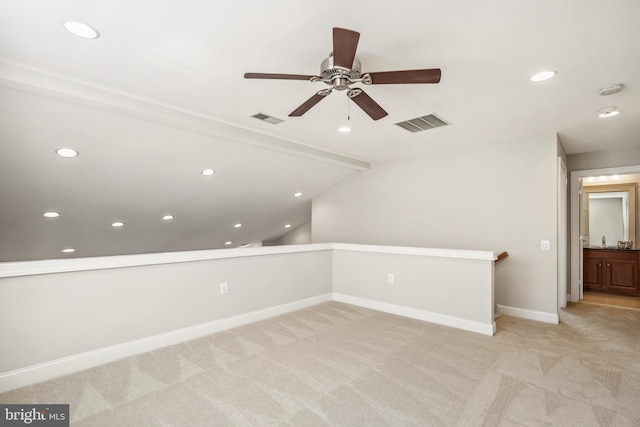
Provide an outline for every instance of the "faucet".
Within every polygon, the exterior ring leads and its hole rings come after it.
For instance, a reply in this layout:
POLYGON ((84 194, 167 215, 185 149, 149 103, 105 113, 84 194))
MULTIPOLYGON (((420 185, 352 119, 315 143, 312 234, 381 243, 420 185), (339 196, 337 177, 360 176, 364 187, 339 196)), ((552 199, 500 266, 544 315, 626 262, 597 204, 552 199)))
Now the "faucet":
POLYGON ((604 249, 606 249, 607 245, 606 247, 606 238, 603 234, 602 239, 602 243, 601 247, 604 249))

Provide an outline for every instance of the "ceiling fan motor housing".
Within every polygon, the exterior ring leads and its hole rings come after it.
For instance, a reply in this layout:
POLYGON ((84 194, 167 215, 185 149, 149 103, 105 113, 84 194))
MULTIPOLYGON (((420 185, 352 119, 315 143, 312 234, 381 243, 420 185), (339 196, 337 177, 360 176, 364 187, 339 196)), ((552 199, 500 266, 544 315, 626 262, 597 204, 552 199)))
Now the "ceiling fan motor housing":
POLYGON ((320 70, 320 76, 325 83, 332 85, 335 90, 343 90, 348 89, 349 84, 353 83, 353 80, 360 79, 361 67, 361 62, 356 58, 355 58, 351 69, 335 65, 333 55, 331 55, 321 63, 320 70))

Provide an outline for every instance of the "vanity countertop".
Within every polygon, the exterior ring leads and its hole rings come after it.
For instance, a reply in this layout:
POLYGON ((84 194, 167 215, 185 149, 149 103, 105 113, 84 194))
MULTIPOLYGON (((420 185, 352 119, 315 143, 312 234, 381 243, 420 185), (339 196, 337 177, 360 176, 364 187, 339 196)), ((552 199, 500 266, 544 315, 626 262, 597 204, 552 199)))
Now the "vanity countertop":
POLYGON ((626 252, 631 251, 640 251, 640 249, 635 248, 633 249, 618 249, 617 246, 607 246, 606 248, 602 248, 601 246, 592 245, 590 246, 584 246, 583 249, 598 250, 603 250, 624 251, 626 252))

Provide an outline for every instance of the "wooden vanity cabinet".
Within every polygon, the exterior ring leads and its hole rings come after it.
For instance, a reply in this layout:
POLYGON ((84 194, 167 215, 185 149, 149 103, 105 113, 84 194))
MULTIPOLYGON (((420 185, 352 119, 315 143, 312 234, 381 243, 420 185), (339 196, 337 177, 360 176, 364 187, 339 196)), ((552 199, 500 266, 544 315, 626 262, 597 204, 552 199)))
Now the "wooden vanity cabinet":
POLYGON ((614 294, 640 296, 639 267, 639 255, 640 251, 632 250, 627 250, 589 249, 585 248, 583 251, 583 289, 587 290, 605 292, 614 294))

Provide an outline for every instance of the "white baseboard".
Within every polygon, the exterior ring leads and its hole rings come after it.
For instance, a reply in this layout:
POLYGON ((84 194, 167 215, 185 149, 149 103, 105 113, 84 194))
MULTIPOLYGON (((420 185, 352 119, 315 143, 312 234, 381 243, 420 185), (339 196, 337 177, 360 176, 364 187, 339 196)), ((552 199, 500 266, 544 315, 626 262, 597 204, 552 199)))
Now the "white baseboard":
POLYGON ((402 316, 428 322, 492 336, 496 331, 496 326, 495 322, 487 323, 483 323, 441 314, 383 302, 338 293, 334 293, 332 298, 336 301, 363 307, 383 312, 402 316))
POLYGON ((0 374, 0 393, 51 379, 108 363, 127 357, 187 341, 265 319, 333 300, 331 294, 326 294, 243 314, 173 331, 91 351, 11 371, 0 374))
POLYGON ((546 323, 557 324, 559 323, 559 317, 557 313, 552 313, 544 312, 497 304, 497 312, 501 315, 508 315, 521 318, 538 321, 546 323))

